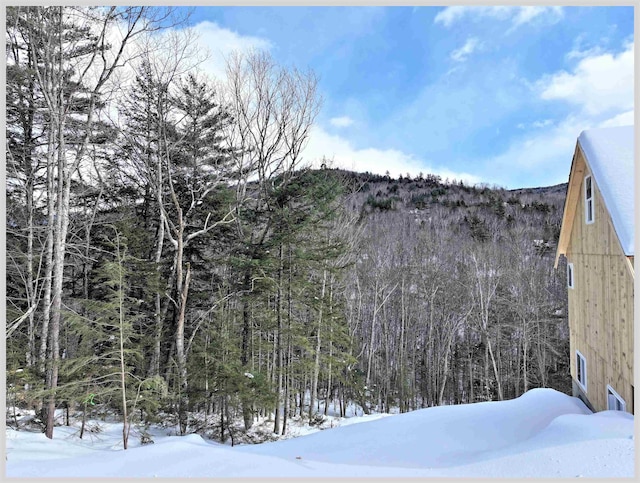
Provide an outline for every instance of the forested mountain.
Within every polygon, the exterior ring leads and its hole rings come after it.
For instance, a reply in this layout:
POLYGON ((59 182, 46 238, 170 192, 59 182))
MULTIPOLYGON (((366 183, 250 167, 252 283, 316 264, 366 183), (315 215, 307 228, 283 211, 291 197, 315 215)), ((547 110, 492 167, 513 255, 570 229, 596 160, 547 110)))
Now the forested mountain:
POLYGON ((553 259, 560 228, 566 185, 543 188, 513 190, 465 185, 460 182, 444 182, 434 175, 411 179, 349 174, 348 179, 360 188, 346 197, 348 208, 358 213, 362 229, 360 248, 355 266, 348 276, 347 298, 351 323, 360 341, 360 367, 374 401, 384 407, 398 403, 403 410, 423 405, 469 402, 514 397, 533 387, 550 387, 569 391, 568 360, 568 334, 566 324, 566 295, 563 269, 553 270, 553 259))
POLYGON ((429 174, 412 179, 303 167, 301 154, 319 107, 315 75, 279 66, 265 53, 239 54, 229 59, 226 79, 214 82, 185 65, 188 37, 153 47, 147 36, 166 24, 169 12, 145 7, 119 8, 16 7, 7 9, 7 402, 40 410, 43 428, 51 438, 56 407, 81 415, 102 410, 121 414, 125 449, 131 423, 149 423, 161 413, 176 416, 182 434, 216 425, 223 441, 236 418, 249 430, 257 417, 272 417, 274 433, 285 434, 288 417, 316 418, 320 400, 356 401, 367 411, 409 410, 434 405, 512 398, 535 386, 570 390, 564 270, 553 271, 554 251, 559 232, 565 186, 509 191, 441 179, 429 174), (126 26, 118 45, 106 40, 113 25, 126 26), (131 74, 126 83, 118 76, 126 68, 131 74), (193 414, 206 413, 205 424, 193 414))

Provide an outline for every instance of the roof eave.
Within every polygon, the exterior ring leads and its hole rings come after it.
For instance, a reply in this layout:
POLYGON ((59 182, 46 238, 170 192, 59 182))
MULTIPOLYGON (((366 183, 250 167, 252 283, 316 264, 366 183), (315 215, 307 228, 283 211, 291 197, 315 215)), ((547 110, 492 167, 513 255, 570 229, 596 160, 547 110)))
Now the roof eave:
POLYGON ((578 141, 575 148, 570 171, 561 227, 554 265, 557 270, 560 255, 565 255, 569 242, 578 201, 581 179, 585 169, 586 160, 578 141), (578 157, 579 153, 584 161, 580 163, 578 157))

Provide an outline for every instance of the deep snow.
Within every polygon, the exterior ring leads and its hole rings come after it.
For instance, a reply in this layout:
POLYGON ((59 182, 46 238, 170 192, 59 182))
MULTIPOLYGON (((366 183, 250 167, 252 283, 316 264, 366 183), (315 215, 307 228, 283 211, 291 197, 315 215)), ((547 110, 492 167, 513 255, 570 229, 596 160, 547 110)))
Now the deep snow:
POLYGON ((154 431, 155 444, 135 447, 123 452, 119 438, 120 424, 103 424, 104 431, 83 442, 77 438, 77 428, 56 427, 53 440, 47 440, 45 435, 7 429, 7 476, 128 477, 356 477, 428 477, 433 476, 474 477, 630 477, 634 475, 633 415, 610 411, 592 414, 580 400, 549 389, 535 389, 514 400, 438 407, 384 417, 376 416, 348 418, 347 425, 277 442, 231 447, 206 441, 197 435, 167 437, 159 428, 154 431))

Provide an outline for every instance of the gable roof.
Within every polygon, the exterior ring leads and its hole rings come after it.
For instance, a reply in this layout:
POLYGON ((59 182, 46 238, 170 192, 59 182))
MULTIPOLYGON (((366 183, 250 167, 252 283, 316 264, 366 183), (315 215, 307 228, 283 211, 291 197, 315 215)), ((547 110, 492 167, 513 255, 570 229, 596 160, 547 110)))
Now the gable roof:
MULTIPOLYGON (((580 149, 600 191, 605 205, 610 215, 615 230, 625 255, 634 256, 634 126, 617 127, 593 129, 584 131, 579 135, 576 148, 576 153, 580 149)), ((556 265, 560 254, 566 253, 569 235, 571 231, 574 216, 569 215, 571 220, 563 216, 561 237, 556 258, 556 265)), ((565 216, 573 210, 567 210, 569 202, 575 202, 575 193, 568 193, 565 208, 565 216)), ((568 191, 571 191, 575 184, 570 181, 568 191)))
POLYGON ((606 128, 583 131, 579 136, 578 141, 583 151, 612 220, 623 250, 626 255, 630 256, 634 255, 634 126, 624 126, 622 127, 606 128))

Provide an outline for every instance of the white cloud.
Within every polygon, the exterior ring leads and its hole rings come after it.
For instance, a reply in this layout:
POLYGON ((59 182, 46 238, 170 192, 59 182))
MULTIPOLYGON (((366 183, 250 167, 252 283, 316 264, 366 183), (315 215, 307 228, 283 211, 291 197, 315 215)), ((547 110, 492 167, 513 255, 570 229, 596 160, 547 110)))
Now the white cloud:
POLYGON ((347 116, 340 116, 342 117, 337 117, 330 119, 329 123, 335 127, 341 128, 351 126, 354 122, 354 120, 347 116))
POLYGON ((598 47, 584 49, 574 48, 565 55, 566 60, 582 59, 587 57, 591 57, 602 53, 602 48, 598 47))
POLYGON ((309 142, 304 152, 304 159, 314 166, 318 167, 323 158, 333 161, 333 166, 358 172, 367 172, 383 175, 388 171, 394 177, 408 173, 412 176, 416 176, 421 172, 425 174, 430 173, 438 175, 443 179, 462 180, 469 184, 474 184, 480 182, 480 178, 472 174, 461 172, 455 172, 445 167, 432 166, 410 154, 394 149, 379 149, 371 148, 357 149, 344 137, 329 134, 321 128, 317 126, 312 129, 309 142))
POLYGON ((532 6, 518 7, 504 6, 450 6, 440 11, 434 19, 434 23, 440 23, 446 27, 449 27, 455 23, 466 17, 470 17, 474 19, 478 19, 482 17, 489 17, 498 20, 511 20, 512 24, 514 28, 527 23, 538 17, 544 16, 552 20, 557 20, 563 16, 563 7, 532 6))
POLYGON ((553 124, 553 120, 549 119, 547 119, 540 121, 536 121, 532 123, 532 127, 535 128, 542 128, 547 127, 553 124))
POLYGON ((467 58, 470 55, 479 48, 481 48, 482 45, 477 38, 469 38, 462 47, 453 51, 450 56, 453 61, 460 62, 464 62, 467 58))
POLYGON ((434 23, 441 23, 446 27, 450 27, 454 23, 466 16, 474 16, 478 17, 483 16, 489 16, 500 19, 503 19, 509 16, 508 10, 513 7, 499 6, 486 7, 482 6, 451 6, 445 8, 439 12, 434 19, 434 23))
POLYGON ((519 173, 520 177, 526 179, 527 175, 531 174, 530 178, 538 180, 541 186, 567 182, 574 151, 578 136, 583 130, 604 127, 609 127, 633 124, 634 111, 627 111, 602 120, 586 118, 581 115, 570 115, 559 123, 544 128, 525 132, 518 138, 500 155, 485 160, 483 164, 487 167, 486 174, 498 184, 512 188, 523 187, 515 185, 516 181, 508 178, 510 173, 519 173))
MULTIPOLYGON (((583 58, 597 55, 602 53, 603 49, 599 46, 595 46, 591 44, 591 37, 583 33, 574 38, 572 49, 565 55, 565 59, 569 61, 577 59, 578 60, 583 58)), ((601 43, 607 39, 600 38, 598 39, 601 43)))
POLYGON ((564 101, 573 106, 572 111, 557 123, 550 120, 536 121, 529 126, 517 125, 524 132, 500 155, 484 160, 483 164, 498 183, 515 188, 514 181, 507 178, 509 172, 519 171, 523 175, 536 173, 536 179, 544 179, 542 185, 566 182, 576 141, 581 131, 592 128, 634 124, 633 93, 633 44, 628 44, 622 53, 615 55, 607 53, 584 57, 571 72, 563 71, 543 78, 535 84, 540 98, 551 101, 564 101))
POLYGON ((562 71, 543 78, 536 84, 541 92, 540 97, 546 100, 559 100, 567 102, 576 106, 589 116, 595 116, 612 112, 633 109, 634 51, 633 43, 629 43, 624 51, 618 54, 605 53, 585 57, 581 59, 571 72, 562 71))
POLYGON ((193 29, 198 36, 197 42, 201 51, 208 51, 209 57, 202 65, 203 70, 219 79, 225 77, 225 57, 234 51, 248 51, 253 49, 260 50, 268 50, 272 48, 272 44, 269 40, 259 37, 241 35, 236 32, 223 28, 213 22, 205 21, 194 26, 193 29))
POLYGON ((619 126, 634 125, 634 110, 628 110, 630 111, 623 112, 601 122, 598 127, 614 127, 619 126))
POLYGON ((521 7, 518 7, 517 13, 513 19, 514 26, 518 26, 530 22, 535 18, 542 15, 548 15, 551 20, 557 20, 563 17, 563 11, 562 7, 553 6, 555 7, 530 6, 525 6, 521 7))
POLYGON ((568 177, 569 169, 577 137, 582 130, 592 126, 585 126, 580 118, 568 118, 560 124, 546 129, 525 130, 504 152, 498 155, 484 160, 485 171, 497 184, 510 188, 526 187, 516 185, 520 180, 529 178, 538 180, 540 186, 556 184, 565 182, 568 177), (511 174, 520 179, 512 179, 511 174))

